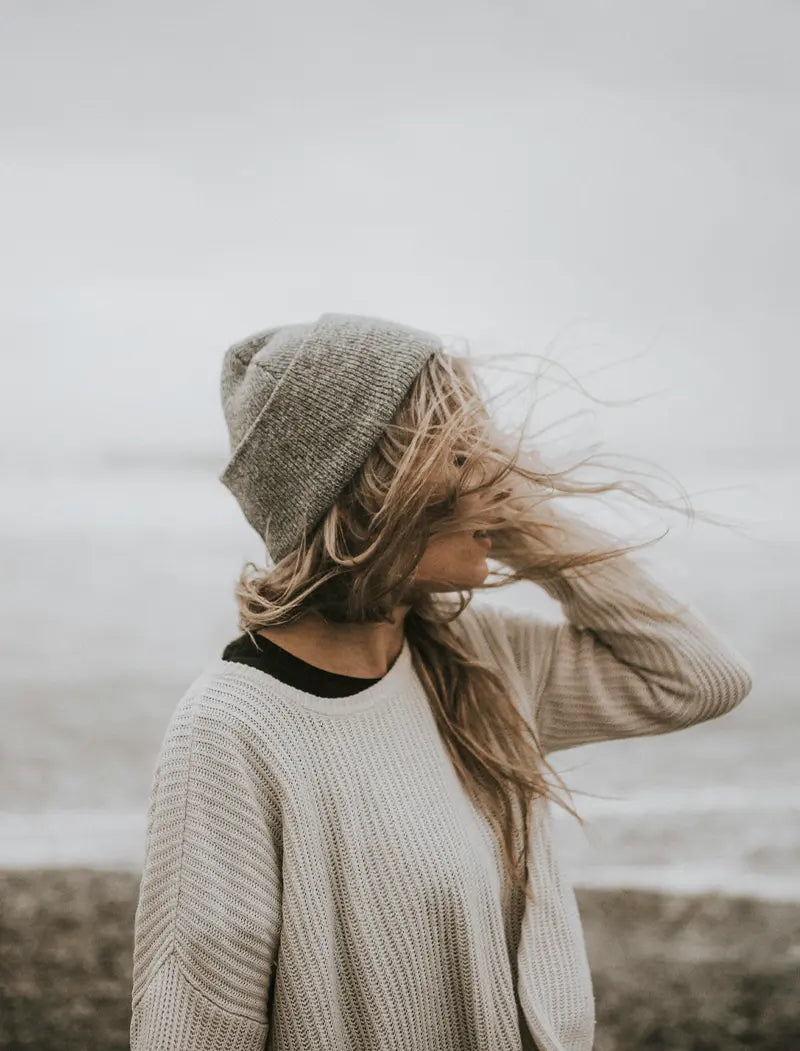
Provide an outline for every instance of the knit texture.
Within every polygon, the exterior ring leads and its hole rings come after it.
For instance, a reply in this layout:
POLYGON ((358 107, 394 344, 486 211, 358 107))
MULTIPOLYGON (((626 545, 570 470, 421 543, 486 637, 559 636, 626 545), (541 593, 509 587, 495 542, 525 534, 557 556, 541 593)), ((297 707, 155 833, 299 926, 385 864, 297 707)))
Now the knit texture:
POLYGON ((220 384, 222 406, 229 431, 231 458, 218 479, 234 494, 246 518, 264 542, 273 561, 278 562, 298 544, 304 533, 313 529, 364 461, 426 362, 443 347, 437 336, 399 323, 360 315, 325 313, 315 322, 265 329, 230 347, 224 355, 220 384))
MULTIPOLYGON (((518 1051, 536 1044, 541 1051, 589 1051, 593 1046, 595 1000, 576 899, 550 838, 551 805, 539 799, 532 804, 529 867, 535 902, 508 891, 497 836, 463 791, 437 730, 407 642, 386 675, 356 695, 318 698, 252 667, 214 659, 180 699, 163 740, 150 794, 144 867, 135 922, 131 1034, 131 1051, 518 1051)), ((568 618, 560 624, 498 606, 471 604, 453 624, 481 659, 493 662, 548 753, 593 741, 674 731, 730 712, 752 687, 750 667, 697 612, 685 605, 679 624, 661 624, 639 611, 627 578, 613 560, 547 585, 568 618)), ((670 597, 643 567, 636 565, 637 590, 652 600, 670 597)))

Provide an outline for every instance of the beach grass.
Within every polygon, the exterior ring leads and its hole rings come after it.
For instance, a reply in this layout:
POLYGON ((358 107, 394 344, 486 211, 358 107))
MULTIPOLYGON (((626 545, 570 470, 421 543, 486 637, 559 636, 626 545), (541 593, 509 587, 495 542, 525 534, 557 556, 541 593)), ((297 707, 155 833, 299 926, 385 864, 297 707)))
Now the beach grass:
MULTIPOLYGON (((577 890, 594 979, 597 1008, 596 1051, 741 1051, 790 1051, 800 1047, 800 905, 712 895, 682 896, 640 891, 577 890)), ((0 873, 0 1048, 4 1051, 119 1051, 128 1048, 133 923, 140 878, 135 873, 77 869, 12 870, 0 873)))

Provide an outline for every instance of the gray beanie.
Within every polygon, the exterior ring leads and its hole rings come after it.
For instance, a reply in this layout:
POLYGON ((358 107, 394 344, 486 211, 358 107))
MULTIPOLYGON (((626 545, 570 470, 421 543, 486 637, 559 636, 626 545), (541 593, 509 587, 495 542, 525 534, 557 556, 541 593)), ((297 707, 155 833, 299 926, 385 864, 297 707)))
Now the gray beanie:
POLYGON ((265 543, 269 556, 277 563, 299 543, 305 533, 313 529, 363 463, 427 361, 444 346, 435 334, 377 318, 325 312, 315 322, 290 324, 261 331, 231 346, 224 355, 221 378, 221 401, 230 436, 231 458, 218 479, 233 493, 247 520, 265 543))

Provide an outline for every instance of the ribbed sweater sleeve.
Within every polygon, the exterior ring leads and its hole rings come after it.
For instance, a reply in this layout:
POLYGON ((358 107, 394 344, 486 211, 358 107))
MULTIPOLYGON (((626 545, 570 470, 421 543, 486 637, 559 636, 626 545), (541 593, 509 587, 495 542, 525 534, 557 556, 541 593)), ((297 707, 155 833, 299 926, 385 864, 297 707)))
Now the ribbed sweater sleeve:
POLYGON ((201 696, 182 700, 167 730, 154 774, 148 811, 145 860, 136 915, 131 1029, 131 1051, 263 1051, 268 1033, 268 998, 280 931, 281 902, 280 833, 273 828, 256 761, 251 758, 246 727, 238 729, 214 709, 221 701, 201 696))
POLYGON ((748 695, 752 684, 750 665, 698 613, 684 602, 674 622, 659 621, 640 608, 639 598, 661 609, 675 609, 679 603, 629 554, 575 571, 568 570, 542 587, 560 603, 567 620, 554 624, 531 614, 502 607, 494 611, 521 675, 542 749, 547 753, 597 741, 666 733, 728 713, 748 695))

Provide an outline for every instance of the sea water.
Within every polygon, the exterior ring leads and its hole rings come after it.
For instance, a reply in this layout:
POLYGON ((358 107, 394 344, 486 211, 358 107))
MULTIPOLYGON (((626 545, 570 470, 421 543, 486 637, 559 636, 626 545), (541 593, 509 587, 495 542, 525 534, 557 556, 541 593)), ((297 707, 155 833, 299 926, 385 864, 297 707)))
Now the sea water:
MULTIPOLYGON (((5 514, 0 525, 1 621, 0 680, 4 732, 0 744, 0 866, 82 865, 137 869, 142 865, 147 797, 160 740, 178 698, 204 665, 238 633, 232 586, 245 560, 264 563, 259 541, 207 464, 163 463, 74 467, 37 475, 4 473, 5 514)), ((585 831, 556 805, 552 809, 559 848, 577 884, 711 890, 793 900, 800 898, 800 799, 796 754, 800 717, 796 670, 800 569, 796 542, 798 514, 788 469, 757 476, 735 465, 697 473, 701 488, 735 486, 697 504, 745 522, 745 534, 701 524, 689 528, 672 516, 670 535, 644 554, 649 567, 679 598, 691 601, 754 667, 754 688, 742 706, 722 718, 674 733, 586 746, 552 756, 586 825, 585 831)), ((478 597, 556 620, 558 606, 536 586, 525 584, 478 597)))

